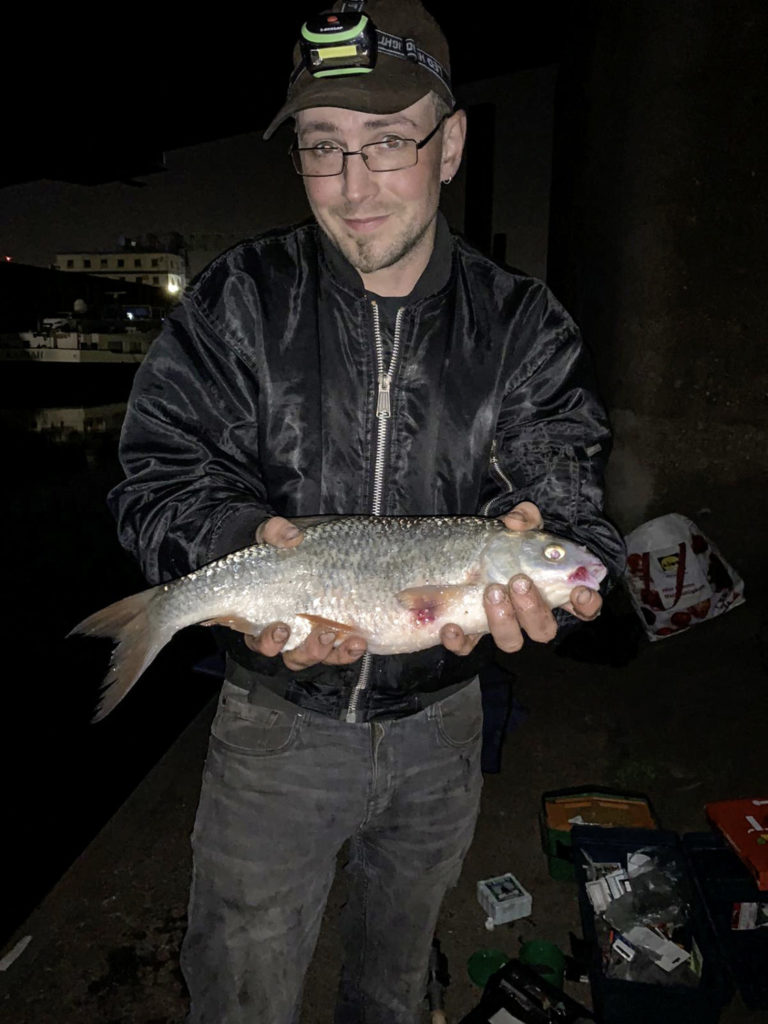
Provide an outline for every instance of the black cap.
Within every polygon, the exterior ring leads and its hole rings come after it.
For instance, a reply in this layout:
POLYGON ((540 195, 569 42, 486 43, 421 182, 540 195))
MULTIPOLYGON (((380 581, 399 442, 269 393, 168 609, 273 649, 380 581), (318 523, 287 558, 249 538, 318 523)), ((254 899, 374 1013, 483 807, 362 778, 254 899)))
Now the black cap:
MULTIPOLYGON (((455 102, 450 85, 450 69, 448 44, 439 26, 418 0, 367 0, 361 12, 370 18, 380 33, 380 43, 375 66, 369 73, 315 78, 303 65, 299 44, 294 49, 294 68, 285 103, 264 133, 267 140, 284 120, 304 109, 323 106, 340 107, 369 113, 390 114, 405 109, 433 90, 453 109, 455 102), (409 41, 408 48, 414 57, 396 56, 397 40, 409 41), (381 46, 381 34, 395 38, 394 44, 381 46)), ((345 0, 337 0, 331 9, 341 12, 345 0)))

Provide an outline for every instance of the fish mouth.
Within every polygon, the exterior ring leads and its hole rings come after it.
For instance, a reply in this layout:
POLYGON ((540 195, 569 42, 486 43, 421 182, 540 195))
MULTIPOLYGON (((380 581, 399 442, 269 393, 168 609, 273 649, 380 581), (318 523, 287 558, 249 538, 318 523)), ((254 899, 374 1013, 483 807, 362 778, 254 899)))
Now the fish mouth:
POLYGON ((601 562, 597 561, 586 565, 581 565, 567 577, 567 582, 577 585, 580 584, 591 588, 597 590, 601 581, 607 576, 607 569, 601 562))

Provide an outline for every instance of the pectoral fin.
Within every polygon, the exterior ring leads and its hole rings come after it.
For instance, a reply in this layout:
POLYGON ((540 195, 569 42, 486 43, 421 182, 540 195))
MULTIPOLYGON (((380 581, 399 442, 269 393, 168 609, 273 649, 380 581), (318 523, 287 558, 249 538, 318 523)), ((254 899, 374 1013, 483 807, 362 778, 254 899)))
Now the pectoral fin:
POLYGON ((320 627, 335 631, 337 635, 337 643, 349 636, 354 635, 360 635, 361 630, 353 625, 338 622, 318 615, 307 613, 300 613, 297 617, 306 619, 311 624, 313 628, 320 627))
POLYGON ((263 630, 265 624, 259 624, 253 623, 241 617, 223 615, 220 617, 206 620, 199 623, 199 625, 206 626, 221 625, 246 634, 257 635, 263 630))

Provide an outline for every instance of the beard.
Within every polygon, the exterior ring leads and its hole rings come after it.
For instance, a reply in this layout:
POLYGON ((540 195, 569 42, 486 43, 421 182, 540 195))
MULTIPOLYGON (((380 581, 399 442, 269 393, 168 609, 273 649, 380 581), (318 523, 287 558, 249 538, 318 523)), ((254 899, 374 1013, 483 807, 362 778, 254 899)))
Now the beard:
POLYGON ((433 222, 429 220, 426 224, 406 227, 393 238, 385 240, 364 237, 358 238, 344 237, 332 240, 348 260, 360 273, 367 274, 392 266, 402 261, 406 262, 411 253, 418 248, 433 222))
MULTIPOLYGON (((402 262, 406 265, 411 258, 416 258, 426 235, 434 225, 437 209, 422 223, 406 222, 392 235, 385 230, 385 237, 379 237, 375 235, 350 236, 340 227, 336 227, 341 218, 359 215, 356 211, 352 212, 342 209, 332 211, 334 216, 329 225, 314 212, 319 225, 335 247, 360 274, 367 275, 402 262)), ((368 216, 377 216, 372 213, 368 216)))

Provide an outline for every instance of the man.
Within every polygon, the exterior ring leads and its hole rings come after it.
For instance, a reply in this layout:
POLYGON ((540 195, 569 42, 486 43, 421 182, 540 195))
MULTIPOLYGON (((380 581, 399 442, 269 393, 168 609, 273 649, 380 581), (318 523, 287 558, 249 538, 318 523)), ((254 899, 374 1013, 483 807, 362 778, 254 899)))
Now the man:
MULTIPOLYGON (((137 374, 120 448, 127 479, 111 495, 123 543, 139 557, 150 581, 167 580, 257 539, 286 547, 303 541, 293 518, 317 514, 482 514, 500 516, 512 530, 543 526, 587 544, 616 572, 622 561, 622 541, 601 513, 601 474, 610 439, 577 330, 543 284, 500 269, 452 235, 438 213, 439 189, 459 168, 467 123, 450 90, 447 45, 437 25, 416 0, 371 0, 306 23, 285 105, 265 135, 292 116, 295 122, 294 168, 302 175, 315 221, 248 241, 217 258, 194 282, 137 374)), ((182 963, 191 994, 190 1022, 289 1024, 299 1018, 302 986, 341 846, 349 843, 350 894, 342 922, 345 953, 336 1019, 338 1024, 414 1022, 423 1001, 430 942, 443 894, 456 880, 473 832, 480 792, 481 707, 476 673, 488 651, 454 624, 443 629, 440 646, 409 656, 371 657, 361 636, 338 640, 332 628, 319 626, 298 648, 283 653, 289 631, 283 623, 264 624, 252 637, 225 631, 229 664, 211 739, 193 840, 195 867, 182 963)), ((558 623, 527 578, 517 577, 485 594, 489 630, 504 651, 554 637, 558 623)), ((591 619, 599 612, 601 595, 577 586, 566 618, 591 619)))

